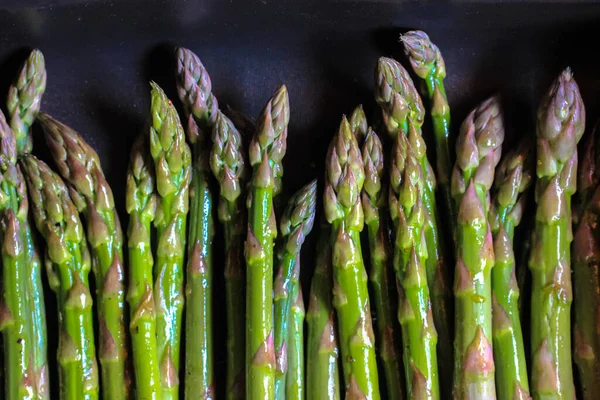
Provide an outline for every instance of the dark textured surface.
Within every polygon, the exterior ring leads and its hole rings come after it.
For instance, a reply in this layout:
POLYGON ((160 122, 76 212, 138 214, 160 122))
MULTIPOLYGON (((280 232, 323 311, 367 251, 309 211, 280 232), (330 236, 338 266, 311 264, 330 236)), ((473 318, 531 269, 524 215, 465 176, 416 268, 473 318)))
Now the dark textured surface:
MULTIPOLYGON (((473 106, 496 91, 504 97, 508 137, 532 134, 535 110, 540 96, 562 68, 570 64, 579 83, 591 120, 598 116, 600 86, 597 39, 600 35, 600 5, 587 2, 473 2, 415 2, 376 0, 286 0, 187 0, 94 0, 0 0, 0 93, 4 93, 30 47, 39 47, 46 57, 48 88, 41 108, 79 131, 99 153, 123 217, 125 174, 132 138, 143 129, 148 116, 150 79, 156 80, 175 99, 173 45, 187 46, 198 54, 211 75, 214 92, 222 105, 228 104, 255 117, 279 84, 286 83, 290 94, 291 112, 289 145, 284 164, 286 192, 291 193, 315 177, 322 178, 325 151, 343 113, 350 113, 356 104, 363 102, 369 116, 377 115, 373 97, 373 70, 379 55, 395 56, 408 67, 398 40, 399 33, 411 28, 425 29, 444 54, 448 73, 447 88, 455 129, 473 106)), ((313 238, 303 259, 305 290, 310 276, 313 238)), ((45 145, 37 128, 34 152, 44 156, 45 145)))

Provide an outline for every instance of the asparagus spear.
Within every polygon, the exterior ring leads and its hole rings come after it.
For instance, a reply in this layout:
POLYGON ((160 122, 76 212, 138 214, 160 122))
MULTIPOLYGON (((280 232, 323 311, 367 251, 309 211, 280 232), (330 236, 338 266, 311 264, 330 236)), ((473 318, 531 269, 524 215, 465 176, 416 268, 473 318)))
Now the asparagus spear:
POLYGON ((367 135, 368 129, 368 125, 366 116, 362 105, 358 105, 354 110, 349 120, 350 125, 353 133, 357 139, 358 145, 362 145, 367 135))
POLYGON ((571 222, 571 197, 576 189, 577 157, 577 144, 583 133, 585 125, 585 109, 576 83, 568 67, 555 81, 541 103, 537 115, 537 146, 536 221, 529 264, 532 275, 531 327, 532 367, 532 394, 535 399, 556 398, 572 400, 575 396, 571 360, 571 341, 570 308, 572 300, 572 290, 570 264, 570 243, 572 239, 571 222))
POLYGON ((227 334, 227 381, 226 386, 228 399, 244 399, 245 331, 245 314, 240 311, 245 309, 245 273, 243 253, 243 237, 246 215, 243 205, 243 193, 247 171, 246 161, 242 149, 242 140, 241 136, 230 120, 219 111, 212 135, 213 141, 210 162, 212 170, 220 185, 220 199, 218 207, 218 217, 224 228, 225 250, 225 281, 227 316, 228 321, 227 334))
POLYGON ((158 195, 157 208, 154 223, 157 229, 157 241, 154 294, 157 305, 157 337, 161 392, 162 399, 177 399, 179 391, 180 340, 181 335, 183 304, 184 257, 186 240, 186 219, 189 203, 189 190, 191 175, 191 155, 189 147, 185 142, 184 132, 175 108, 162 90, 156 83, 152 82, 151 105, 150 151, 154 161, 156 184, 158 195))
MULTIPOLYGON (((404 367, 406 379, 407 394, 410 399, 440 399, 436 348, 438 337, 432 317, 431 304, 425 266, 428 255, 424 232, 426 210, 423 203, 424 177, 416 152, 410 144, 407 135, 397 135, 392 154, 389 201, 390 215, 394 223, 395 242, 394 261, 399 293, 398 318, 402 328, 402 338, 404 350, 404 367)), ((409 130, 416 129, 409 119, 409 130)))
MULTIPOLYGON (((13 83, 9 88, 7 103, 11 128, 16 137, 18 156, 32 151, 32 138, 29 131, 39 111, 42 97, 46 87, 46 75, 44 55, 36 49, 31 52, 13 83)), ((40 398, 46 398, 50 395, 49 388, 47 357, 46 324, 45 306, 41 274, 41 264, 39 250, 31 233, 31 227, 26 213, 17 216, 20 222, 22 238, 25 249, 25 263, 28 268, 29 277, 27 290, 32 321, 34 373, 32 378, 34 381, 35 391, 40 398)))
POLYGON ((375 354, 375 345, 367 285, 367 277, 362 258, 359 234, 365 224, 360 195, 365 178, 364 165, 356 139, 347 120, 344 115, 337 134, 330 144, 326 164, 326 182, 324 198, 325 213, 327 220, 332 226, 332 256, 334 283, 333 292, 333 302, 337 312, 346 390, 346 398, 365 398, 371 400, 380 399, 378 376, 375 354))
POLYGON ((451 232, 455 232, 456 213, 450 191, 450 175, 454 160, 450 150, 453 140, 451 129, 450 111, 443 81, 446 76, 445 62, 438 48, 424 31, 410 31, 400 37, 413 70, 425 83, 427 94, 431 103, 431 113, 436 149, 436 174, 443 200, 446 214, 450 224, 451 232))
POLYGON ((68 194, 68 189, 59 176, 52 171, 46 164, 31 155, 27 155, 22 161, 32 203, 32 210, 37 229, 46 241, 47 247, 46 259, 48 279, 51 287, 57 294, 59 311, 59 346, 57 356, 59 365, 60 399, 97 399, 99 394, 98 377, 93 326, 92 298, 89 288, 88 277, 91 267, 90 255, 78 213, 68 194))
POLYGON ((599 248, 600 240, 596 227, 600 210, 599 203, 600 185, 600 157, 599 144, 596 138, 598 124, 588 138, 582 159, 582 165, 579 171, 578 191, 579 205, 577 222, 573 245, 574 314, 574 324, 573 328, 574 350, 573 356, 578 369, 581 388, 581 398, 588 400, 593 400, 600 390, 600 340, 597 334, 600 323, 600 295, 599 291, 600 283, 598 269, 600 252, 599 248))
POLYGON ((425 264, 432 305, 434 323, 438 334, 437 352, 439 361, 441 398, 451 397, 451 382, 453 357, 452 332, 453 298, 449 284, 451 273, 450 266, 444 254, 443 236, 435 199, 435 177, 426 155, 426 146, 421 134, 421 129, 425 113, 420 97, 407 71, 395 60, 381 57, 376 68, 376 99, 382 110, 383 120, 389 134, 394 138, 400 132, 406 134, 423 170, 425 185, 422 192, 423 202, 426 209, 424 232, 428 256, 425 264), (409 131, 409 120, 414 128, 409 131))
POLYGON ((457 161, 454 167, 452 179, 452 193, 458 208, 458 216, 456 252, 457 258, 455 277, 455 336, 454 397, 464 399, 495 399, 494 362, 491 340, 492 334, 492 306, 491 271, 495 261, 493 240, 487 218, 489 205, 489 191, 494 181, 494 171, 500 157, 504 134, 503 118, 498 98, 492 97, 471 111, 463 123, 456 144, 457 161))
POLYGON ((29 132, 31 126, 36 119, 41 105, 41 100, 46 88, 47 74, 46 74, 44 57, 40 50, 34 49, 26 60, 12 85, 9 88, 7 102, 7 106, 11 129, 16 134, 17 152, 19 156, 31 152, 33 143, 32 137, 29 132))
POLYGON ((214 235, 213 208, 213 200, 209 185, 210 170, 209 161, 211 148, 210 135, 218 115, 218 103, 215 96, 211 93, 211 81, 208 73, 196 55, 187 49, 179 48, 177 52, 177 89, 188 118, 188 139, 192 146, 193 165, 190 189, 190 218, 188 238, 188 259, 186 285, 186 320, 185 333, 186 343, 185 366, 185 393, 187 397, 214 398, 214 377, 213 368, 214 360, 212 340, 212 243, 214 235))
POLYGON ((308 329, 308 336, 306 358, 307 372, 306 393, 308 399, 323 399, 340 400, 340 389, 338 363, 339 351, 336 324, 332 302, 332 290, 333 286, 332 273, 331 246, 330 239, 331 235, 329 225, 321 224, 317 247, 317 256, 311 284, 309 306, 306 318, 308 329))
POLYGON ((371 284, 376 313, 376 322, 378 333, 379 350, 385 376, 386 390, 389 399, 403 399, 402 376, 398 346, 395 340, 394 327, 394 308, 392 304, 392 293, 393 287, 390 281, 391 268, 390 247, 387 222, 388 214, 388 205, 384 180, 384 159, 382 143, 376 133, 369 128, 362 149, 362 156, 365 168, 365 181, 362 193, 362 204, 368 231, 370 254, 370 266, 369 277, 371 284))
POLYGON ((533 157, 528 157, 532 148, 528 137, 513 151, 503 157, 496 170, 495 182, 490 211, 488 217, 494 240, 495 265, 492 270, 492 306, 493 318, 492 325, 494 358, 496 369, 496 379, 497 395, 499 399, 529 399, 529 389, 525 350, 519 312, 519 289, 516 279, 515 257, 513 249, 514 231, 521 221, 527 195, 527 191, 532 182, 533 168, 533 157))
POLYGON ((155 217, 156 209, 155 180, 148 149, 148 143, 146 135, 141 135, 136 140, 133 146, 127 173, 126 206, 129 217, 128 238, 129 260, 129 288, 127 298, 130 308, 130 327, 137 398, 143 400, 151 400, 160 399, 160 383, 159 364, 157 356, 155 300, 153 290, 153 261, 151 241, 151 225, 155 217))
POLYGON ((124 323, 124 304, 125 300, 124 273, 122 261, 122 233, 111 189, 106 180, 97 154, 83 139, 77 132, 46 114, 41 113, 39 119, 44 129, 47 143, 60 174, 70 185, 70 195, 79 212, 83 213, 87 227, 87 239, 90 245, 98 297, 99 329, 99 360, 101 365, 102 395, 105 400, 114 400, 129 398, 129 374, 126 370, 127 363, 126 334, 124 323))
POLYGON ((246 304, 246 398, 275 399, 274 383, 275 361, 273 323, 273 242, 278 233, 273 207, 273 198, 275 191, 275 182, 281 162, 286 150, 287 125, 289 120, 289 104, 287 88, 283 85, 267 103, 258 119, 256 131, 249 148, 249 159, 253 169, 248 200, 248 233, 245 251, 247 271, 246 304))
POLYGON ((285 384, 288 367, 288 359, 293 356, 288 354, 288 337, 297 339, 298 331, 295 335, 290 332, 289 325, 298 322, 293 314, 293 303, 298 296, 299 286, 300 264, 296 261, 299 257, 300 251, 306 237, 312 229, 315 216, 317 188, 317 181, 314 180, 302 188, 291 197, 281 219, 280 226, 282 237, 282 248, 279 257, 279 267, 274 283, 274 346, 276 354, 275 387, 275 396, 278 400, 287 398, 286 393, 290 386, 285 384))
MULTIPOLYGON (((294 302, 291 308, 291 316, 289 334, 288 371, 286 382, 285 398, 289 400, 303 400, 305 397, 305 386, 304 345, 304 331, 305 309, 300 283, 296 282, 298 288, 294 302)), ((299 255, 296 264, 300 264, 300 259, 299 255)))

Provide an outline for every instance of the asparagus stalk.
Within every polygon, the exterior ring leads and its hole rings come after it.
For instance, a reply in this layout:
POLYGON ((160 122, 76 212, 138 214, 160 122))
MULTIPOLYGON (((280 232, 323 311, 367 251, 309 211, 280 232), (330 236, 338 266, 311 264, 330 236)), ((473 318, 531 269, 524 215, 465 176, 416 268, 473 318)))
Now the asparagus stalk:
MULTIPOLYGON (((424 232, 426 210, 423 203, 424 179, 416 151, 409 143, 408 137, 404 135, 397 135, 394 145, 390 178, 390 189, 389 199, 390 215, 394 223, 395 242, 394 261, 399 293, 398 318, 402 328, 402 338, 404 350, 404 367, 406 379, 407 394, 410 399, 440 399, 436 348, 438 337, 432 317, 431 304, 425 266, 428 255, 424 232)), ((409 130, 416 129, 409 119, 409 130)))
POLYGON ((585 109, 576 83, 568 67, 555 81, 541 103, 537 115, 537 147, 536 220, 529 265, 532 275, 531 327, 532 369, 532 394, 534 399, 573 399, 575 396, 571 360, 571 341, 570 308, 572 300, 572 291, 570 261, 570 244, 572 240, 571 219, 571 197, 576 189, 577 157, 577 144, 583 133, 585 125, 585 109))
MULTIPOLYGON (((289 336, 288 369, 286 380, 285 398, 289 400, 303 400, 305 397, 305 381, 304 350, 304 331, 305 309, 300 283, 296 282, 298 288, 294 302, 291 308, 289 336)), ((300 264, 300 259, 299 255, 296 264, 300 264)))
POLYGON ((160 383, 159 362, 157 357, 156 324, 156 317, 155 300, 153 290, 153 261, 151 241, 151 225, 155 217, 156 209, 155 180, 148 149, 148 142, 145 135, 141 135, 136 140, 132 149, 127 175, 126 200, 126 206, 129 217, 128 238, 129 260, 129 288, 127 298, 130 308, 130 331, 132 343, 133 359, 137 398, 141 400, 155 400, 160 399, 160 383))
POLYGON ((154 224, 157 229, 157 241, 154 294, 157 305, 157 338, 161 393, 162 400, 177 399, 179 394, 180 343, 184 300, 183 294, 184 260, 186 237, 186 219, 189 203, 189 190, 191 175, 191 152, 185 141, 183 129, 175 108, 160 87, 152 81, 151 106, 150 151, 154 162, 158 200, 154 224))
MULTIPOLYGON (((288 362, 294 355, 288 353, 288 338, 297 339, 298 332, 292 333, 288 326, 298 322, 293 314, 293 303, 298 298, 299 286, 300 264, 296 261, 299 257, 300 251, 306 237, 312 229, 315 216, 317 188, 317 182, 314 180, 302 188, 291 197, 281 219, 280 226, 283 244, 279 258, 279 267, 274 283, 274 331, 275 335, 274 340, 276 359, 275 382, 275 399, 288 399, 287 392, 290 387, 286 383, 286 377, 288 369, 288 362)), ((291 371, 295 374, 299 371, 291 371)), ((303 388, 298 388, 301 392, 303 388)))
MULTIPOLYGON (((7 103, 11 128, 16 137, 18 155, 31 152, 32 146, 32 138, 29 131, 39 112, 42 97, 46 87, 46 75, 44 55, 36 49, 31 52, 13 83, 9 88, 7 103)), ((49 388, 47 357, 46 324, 45 306, 41 274, 41 264, 39 251, 32 235, 30 223, 27 217, 27 212, 17 216, 20 222, 22 238, 25 249, 25 263, 28 267, 29 277, 27 290, 32 321, 34 374, 32 378, 34 381, 35 391, 40 398, 46 398, 50 395, 49 388)))
POLYGON ((306 358, 307 372, 306 393, 308 399, 323 399, 340 400, 339 368, 338 363, 339 354, 338 339, 332 301, 332 290, 333 286, 332 273, 331 235, 329 225, 322 223, 317 246, 317 256, 311 284, 309 306, 306 318, 308 329, 308 336, 306 358))
POLYGON ((436 179, 426 155, 426 146, 421 134, 421 130, 425 113, 421 99, 407 71, 395 60, 383 57, 379 59, 376 71, 376 99, 382 110, 383 120, 389 135, 395 138, 399 132, 408 135, 410 144, 416 154, 423 171, 425 185, 421 193, 426 210, 424 231, 428 257, 425 265, 431 298, 434 324, 438 333, 438 341, 437 352, 439 361, 441 398, 451 397, 451 382, 453 357, 452 330, 453 301, 450 285, 451 270, 448 262, 445 258, 440 221, 435 200, 436 179), (414 128, 409 131, 409 121, 414 128))
POLYGON ((493 240, 487 218, 489 206, 489 192, 494 180, 494 171, 500 157, 504 134, 503 118, 498 98, 492 97, 481 104, 470 113, 462 124, 456 147, 457 158, 452 177, 452 193, 459 210, 458 215, 456 254, 457 258, 455 277, 455 336, 454 397, 464 399, 495 399, 494 362, 491 340, 492 334, 492 304, 491 271, 495 261, 493 240))
POLYGON ((359 236, 364 224, 364 218, 360 195, 365 178, 364 165, 356 139, 345 116, 337 134, 330 144, 326 164, 326 184, 324 198, 325 213, 327 220, 332 226, 332 257, 334 282, 333 291, 333 302, 337 312, 346 390, 346 398, 365 398, 371 400, 380 399, 377 365, 375 355, 375 341, 372 326, 366 271, 363 263, 359 236))
POLYGON ((59 176, 52 171, 46 164, 27 154, 21 162, 26 178, 32 203, 32 210, 36 226, 46 242, 47 248, 46 258, 48 279, 51 287, 57 294, 59 313, 59 346, 57 356, 59 365, 60 391, 60 399, 97 399, 99 395, 98 378, 98 368, 95 353, 95 346, 93 325, 92 298, 89 288, 88 277, 91 267, 90 255, 78 213, 68 194, 68 189, 59 176))
POLYGON ((394 327, 394 309, 392 305, 392 293, 393 287, 390 281, 392 268, 390 254, 390 247, 387 222, 388 214, 388 206, 386 188, 384 184, 384 159, 382 143, 376 133, 369 128, 362 150, 362 156, 365 168, 365 181, 362 193, 362 204, 368 231, 370 254, 370 268, 369 275, 375 308, 376 322, 378 334, 379 350, 385 377, 386 391, 389 399, 403 399, 402 376, 398 346, 395 340, 394 327))
POLYGON ((33 143, 32 137, 30 133, 31 126, 35 121, 41 106, 41 100, 46 88, 47 76, 44 57, 40 50, 34 49, 29 56, 21 68, 13 84, 9 87, 7 104, 10 126, 16 136, 17 152, 19 156, 31 152, 33 143))
POLYGON ((46 114, 41 113, 39 119, 44 129, 47 143, 60 174, 70 185, 70 195, 79 212, 83 213, 87 227, 87 240, 90 245, 98 297, 99 329, 99 360, 101 365, 102 395, 105 400, 125 399, 129 397, 129 374, 127 370, 127 362, 126 333, 124 323, 124 306, 125 300, 124 271, 122 261, 122 247, 123 237, 111 189, 106 180, 97 154, 83 139, 77 132, 46 114))
POLYGON ((581 398, 588 400, 594 399, 600 389, 600 342, 597 332, 600 325, 600 296, 599 292, 600 284, 598 269, 598 264, 600 260, 599 239, 596 228, 600 209, 598 201, 600 179, 599 171, 600 163, 598 144, 596 137, 598 124, 588 138, 582 159, 582 165, 579 171, 578 191, 579 205, 577 222, 573 245, 573 253, 574 323, 573 328, 574 352, 573 356, 578 370, 581 389, 581 398))
POLYGON ((492 270, 492 305, 493 319, 492 323, 494 358, 496 369, 496 381, 497 395, 499 399, 529 399, 528 373, 519 310, 519 289, 516 278, 515 256, 513 248, 514 230, 520 223, 524 208, 528 189, 532 182, 533 168, 533 158, 528 156, 531 152, 532 147, 527 137, 516 149, 503 157, 496 170, 495 183, 488 219, 494 240, 495 265, 492 270))
POLYGON ((447 99, 443 81, 446 76, 445 62, 438 48, 424 31, 410 31, 400 37, 403 43, 405 52, 416 75, 424 81, 428 97, 431 103, 431 113, 436 149, 436 174, 443 201, 446 215, 450 224, 451 232, 455 232, 456 213, 450 191, 450 175, 454 160, 450 150, 454 140, 451 130, 450 108, 447 99))
POLYGON ((227 379, 226 386, 228 399, 243 399, 245 388, 244 382, 245 348, 245 314, 240 311, 245 309, 245 273, 243 253, 243 237, 246 215, 243 205, 243 194, 247 172, 246 162, 242 149, 242 140, 241 136, 230 120, 219 111, 217 115, 217 119, 212 133, 213 145, 210 158, 210 164, 213 172, 220 185, 220 198, 218 208, 218 217, 224 228, 225 250, 225 276, 226 306, 228 323, 227 332, 227 379))
POLYGON ((281 162, 286 150, 287 126, 289 119, 289 104, 287 88, 283 85, 267 103, 258 119, 256 131, 249 148, 249 159, 253 168, 248 201, 248 233, 245 251, 247 271, 246 304, 246 398, 274 399, 275 369, 275 360, 273 322, 273 242, 277 235, 277 229, 273 204, 277 176, 282 177, 277 169, 281 167, 281 162))
POLYGON ((214 398, 214 364, 212 328, 212 243, 214 235, 213 200, 209 185, 210 173, 209 161, 211 148, 210 135, 218 116, 218 103, 215 96, 211 93, 212 85, 209 75, 197 56, 189 50, 181 48, 177 50, 177 85, 178 93, 188 117, 188 139, 192 146, 193 165, 190 189, 190 218, 188 238, 188 258, 186 286, 186 318, 185 393, 187 398, 195 397, 214 398))

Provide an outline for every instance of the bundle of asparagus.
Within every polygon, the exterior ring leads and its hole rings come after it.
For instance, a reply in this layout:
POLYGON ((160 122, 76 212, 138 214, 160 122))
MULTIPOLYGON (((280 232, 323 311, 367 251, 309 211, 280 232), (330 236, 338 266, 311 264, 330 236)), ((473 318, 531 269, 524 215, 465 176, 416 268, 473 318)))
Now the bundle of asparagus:
POLYGON ((383 139, 370 127, 362 105, 343 119, 327 150, 322 200, 316 178, 290 197, 280 216, 274 202, 283 192, 283 166, 291 111, 286 85, 281 86, 268 101, 256 121, 227 107, 221 110, 206 68, 192 51, 178 47, 175 79, 185 123, 163 89, 151 81, 150 127, 134 141, 127 171, 126 201, 128 258, 123 262, 123 237, 115 202, 97 153, 76 131, 39 110, 46 85, 45 59, 37 49, 31 53, 8 92, 8 120, 0 113, 0 331, 2 335, 2 393, 6 399, 49 399, 55 391, 60 399, 213 399, 222 395, 229 399, 448 399, 529 399, 594 398, 600 385, 598 234, 599 152, 594 132, 588 138, 579 171, 579 192, 572 212, 571 199, 577 190, 577 146, 585 127, 585 107, 570 69, 563 71, 543 98, 537 114, 536 157, 532 137, 525 136, 519 145, 501 157, 505 134, 501 100, 492 96, 473 109, 454 133, 444 83, 446 68, 440 50, 424 32, 410 31, 400 37, 413 72, 423 81, 432 121, 436 169, 432 168, 423 132, 427 109, 408 71, 395 59, 380 57, 375 70, 375 98, 381 109, 383 139), (519 291, 518 273, 525 265, 515 255, 515 231, 532 237, 528 264, 533 278, 531 291, 519 291), (214 310, 225 310, 227 327, 225 376, 220 377, 215 354, 221 341, 214 334, 214 310), (41 124, 56 170, 34 156, 31 127, 36 119, 41 124), (530 233, 519 226, 526 209, 527 192, 535 185, 535 225, 530 233), (56 324, 46 324, 44 276, 57 297, 56 324), (316 259, 307 258, 304 250, 318 212, 322 203, 316 259), (48 330, 55 330, 60 341, 55 355, 48 360, 48 330), (307 311, 300 276, 312 273, 307 311), (519 309, 519 297, 531 299, 531 310, 519 309), (530 331, 524 330, 523 315, 531 315, 530 331), (224 277, 224 288, 215 285, 217 273, 224 277), (216 241, 224 241, 224 254, 218 255, 216 241), (575 381, 571 360, 576 362, 579 380, 575 381), (574 300, 574 323, 571 327, 570 306, 574 300), (224 307, 215 295, 224 291, 224 307), (56 369, 59 382, 49 382, 56 369), (524 340, 531 338, 530 355, 524 340), (455 267, 452 292, 451 262, 455 267))

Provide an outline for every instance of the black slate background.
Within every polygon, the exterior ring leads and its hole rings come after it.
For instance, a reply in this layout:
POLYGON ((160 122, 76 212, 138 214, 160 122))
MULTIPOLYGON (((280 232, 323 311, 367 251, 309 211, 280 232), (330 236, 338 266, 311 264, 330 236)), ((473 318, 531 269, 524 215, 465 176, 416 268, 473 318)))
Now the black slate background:
MULTIPOLYGON (((255 117, 266 101, 282 82, 288 85, 292 110, 284 179, 288 195, 316 176, 322 178, 325 150, 344 112, 349 114, 355 105, 363 103, 370 116, 378 115, 373 98, 373 72, 378 56, 395 56, 407 66, 398 38, 400 32, 416 28, 426 30, 444 54, 448 73, 446 83, 455 129, 471 108, 491 94, 501 93, 505 107, 508 139, 533 134, 535 111, 539 98, 557 74, 568 65, 572 67, 587 106, 589 127, 599 114, 600 73, 598 66, 600 6, 597 2, 487 1, 411 2, 399 0, 204 0, 112 0, 2 0, 0 6, 0 93, 4 93, 30 48, 39 47, 47 58, 48 86, 42 109, 75 128, 98 151, 124 223, 124 186, 129 150, 135 136, 143 130, 148 116, 149 80, 155 80, 175 99, 173 46, 184 46, 196 51, 211 74, 214 92, 220 101, 255 117)), ((309 286, 316 233, 312 235, 303 254, 305 293, 309 286)), ((38 128, 33 152, 49 160, 38 128)), ((219 271, 220 256, 215 264, 217 293, 223 289, 219 271)), ((219 374, 223 372, 223 342, 218 339, 219 374)), ((224 336, 224 317, 220 314, 217 338, 224 336)))

